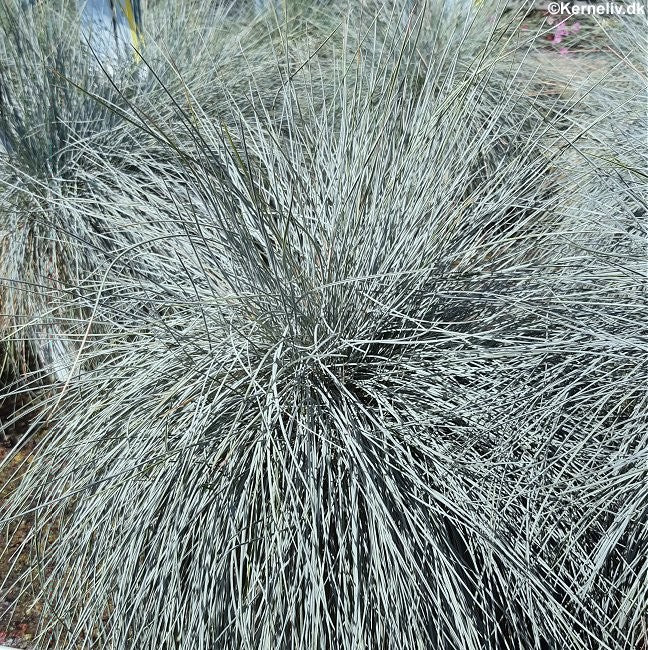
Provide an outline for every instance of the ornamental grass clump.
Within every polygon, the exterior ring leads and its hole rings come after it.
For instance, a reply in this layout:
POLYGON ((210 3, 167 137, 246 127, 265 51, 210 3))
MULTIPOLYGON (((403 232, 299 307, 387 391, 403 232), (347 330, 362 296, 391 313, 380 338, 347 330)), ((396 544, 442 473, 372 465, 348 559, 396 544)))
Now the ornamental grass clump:
POLYGON ((76 308, 61 308, 62 301, 70 306, 69 295, 121 250, 156 235, 154 227, 143 229, 143 221, 134 219, 131 196, 112 185, 116 175, 122 170, 132 139, 123 133, 123 121, 116 107, 125 105, 125 94, 135 95, 138 83, 119 89, 81 42, 70 3, 57 8, 39 5, 29 9, 11 1, 3 6, 0 17, 2 38, 0 62, 0 133, 4 141, 0 154, 0 331, 5 358, 15 377, 25 375, 25 368, 42 369, 53 378, 65 379, 75 351, 71 336, 84 317, 76 308), (110 165, 118 154, 123 165, 110 165), (102 101, 88 95, 89 86, 102 101), (129 213, 124 215, 123 204, 128 203, 129 213))
MULTIPOLYGON (((20 379, 31 368, 57 380, 67 380, 89 314, 79 312, 73 296, 92 292, 109 266, 106 282, 122 276, 138 281, 142 276, 162 284, 180 269, 177 258, 190 265, 195 253, 196 219, 178 221, 175 202, 196 200, 182 170, 167 163, 170 149, 187 161, 201 160, 207 148, 193 125, 200 118, 227 126, 226 139, 236 139, 238 119, 272 121, 280 140, 291 122, 299 122, 304 130, 315 131, 320 118, 339 124, 342 102, 330 92, 357 56, 363 60, 357 87, 397 87, 405 105, 425 86, 454 100, 469 101, 481 119, 471 119, 474 129, 488 131, 516 102, 490 102, 483 68, 479 73, 482 87, 469 90, 470 66, 489 39, 471 24, 438 7, 420 15, 405 6, 386 15, 360 7, 344 19, 341 5, 306 11, 299 3, 287 3, 281 13, 270 7, 259 15, 221 6, 180 11, 174 2, 160 2, 150 14, 150 31, 137 61, 106 62, 85 43, 73 1, 56 8, 42 3, 29 8, 15 0, 3 6, 0 24, 3 37, 1 54, 0 169, 0 303, 3 360, 20 379), (440 30, 436 23, 447 25, 453 16, 459 27, 440 30), (185 250, 187 231, 193 236, 192 251, 185 250), (424 57, 416 49, 417 40, 424 44, 424 57)), ((521 129, 512 114, 495 150, 483 152, 474 173, 489 174, 521 129)), ((368 106, 382 101, 378 92, 364 96, 368 106)), ((204 276, 204 265, 199 265, 194 281, 204 276)))
MULTIPOLYGON (((326 102, 302 103, 294 84, 280 86, 278 104, 290 108, 278 122, 268 109, 250 116, 248 103, 231 96, 222 122, 196 101, 186 148, 162 137, 159 124, 141 119, 187 190, 182 200, 163 182, 156 185, 154 207, 168 201, 187 230, 172 238, 186 255, 177 271, 131 281, 107 277, 69 299, 101 335, 82 341, 65 389, 47 401, 35 426, 47 426, 3 515, 7 526, 32 512, 36 519, 31 540, 39 577, 24 584, 36 587, 43 610, 38 647, 145 649, 403 648, 455 650, 641 648, 648 597, 648 528, 645 268, 621 231, 595 237, 602 201, 612 215, 624 213, 626 203, 611 198, 626 181, 607 166, 583 165, 578 176, 564 177, 580 134, 571 132, 562 104, 532 100, 517 52, 483 47, 481 63, 463 77, 421 67, 413 31, 404 26, 400 48, 368 29, 377 57, 329 55, 325 92, 326 102), (576 184, 602 178, 610 194, 599 193, 589 211, 576 184), (543 139, 563 128, 562 146, 547 150, 543 139), (495 108, 490 118, 476 108, 482 100, 495 108)), ((446 23, 450 41, 462 27, 446 23)))
MULTIPOLYGON (((135 58, 106 61, 85 42, 75 2, 65 1, 60 7, 41 2, 33 6, 10 0, 0 10, 0 363, 8 367, 8 377, 33 384, 36 375, 26 378, 28 370, 39 371, 42 378, 64 381, 69 377, 80 339, 84 337, 89 314, 78 310, 75 295, 92 293, 98 285, 115 281, 136 282, 142 278, 162 284, 194 259, 183 247, 195 220, 178 222, 175 202, 187 200, 188 185, 179 169, 166 164, 170 151, 179 150, 189 159, 200 155, 191 128, 194 97, 187 89, 187 82, 198 88, 209 87, 204 78, 216 59, 238 51, 238 75, 246 56, 262 61, 258 37, 247 52, 238 45, 240 18, 226 20, 225 7, 200 12, 193 21, 177 15, 171 2, 163 4, 152 16, 156 39, 135 58), (187 56, 188 42, 194 45, 193 56, 187 56), (213 46, 220 35, 219 49, 213 46)), ((227 122, 226 105, 231 93, 221 83, 212 84, 216 91, 200 98, 206 106, 219 106, 218 117, 227 122)))

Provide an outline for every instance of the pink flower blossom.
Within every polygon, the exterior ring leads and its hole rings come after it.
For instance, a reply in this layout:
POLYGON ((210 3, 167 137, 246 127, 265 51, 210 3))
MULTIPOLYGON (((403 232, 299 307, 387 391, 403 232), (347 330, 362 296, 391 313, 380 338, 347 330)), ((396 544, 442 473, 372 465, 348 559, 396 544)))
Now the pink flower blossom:
POLYGON ((565 36, 569 35, 570 30, 564 22, 557 24, 554 29, 554 33, 553 40, 554 43, 560 43, 565 36))
POLYGON ((569 49, 566 47, 562 47, 561 49, 560 47, 559 53, 562 55, 566 55, 569 53, 569 49))
POLYGON ((580 22, 576 21, 571 27, 571 32, 574 33, 574 34, 579 32, 581 28, 581 26, 580 22))

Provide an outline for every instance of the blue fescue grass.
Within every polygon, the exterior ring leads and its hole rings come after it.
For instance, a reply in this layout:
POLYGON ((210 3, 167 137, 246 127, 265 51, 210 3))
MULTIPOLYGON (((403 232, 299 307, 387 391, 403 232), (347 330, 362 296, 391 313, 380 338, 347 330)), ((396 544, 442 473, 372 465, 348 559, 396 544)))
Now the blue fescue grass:
MULTIPOLYGON (((120 190, 107 201, 111 224, 144 213, 149 238, 121 246, 60 301, 61 309, 81 314, 72 369, 65 384, 44 401, 35 426, 47 427, 3 516, 5 524, 35 513, 32 547, 43 611, 40 647, 211 649, 226 648, 588 649, 641 647, 647 599, 646 315, 644 235, 625 226, 640 207, 639 141, 624 140, 622 163, 594 157, 590 128, 576 129, 570 118, 585 99, 537 96, 531 51, 510 40, 505 21, 431 7, 402 21, 402 11, 334 4, 317 10, 292 6, 249 19, 247 35, 257 34, 255 53, 276 56, 272 66, 254 61, 242 93, 244 73, 230 66, 235 83, 210 91, 207 69, 163 90, 123 109, 150 149, 131 152, 147 171, 147 182, 135 181, 111 159, 87 174, 120 190), (168 239, 173 255, 151 246, 157 237, 168 239)), ((610 87, 602 82, 589 90, 600 102, 610 87)))

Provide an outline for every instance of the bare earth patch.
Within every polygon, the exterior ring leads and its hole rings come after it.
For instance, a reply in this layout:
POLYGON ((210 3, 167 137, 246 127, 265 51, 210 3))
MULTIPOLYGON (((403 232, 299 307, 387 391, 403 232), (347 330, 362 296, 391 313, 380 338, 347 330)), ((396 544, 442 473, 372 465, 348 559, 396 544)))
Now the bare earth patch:
MULTIPOLYGON (((0 645, 18 648, 29 648, 31 640, 35 634, 40 611, 38 604, 33 605, 33 595, 28 592, 20 593, 20 589, 13 584, 22 574, 30 568, 30 559, 27 552, 17 553, 31 528, 30 520, 25 520, 8 532, 0 545, 0 576, 7 581, 0 594, 0 645)), ((15 484, 14 473, 29 453, 30 447, 14 456, 8 464, 0 469, 0 514, 11 492, 11 486, 15 484)), ((0 443, 0 466, 10 453, 10 442, 0 443)))

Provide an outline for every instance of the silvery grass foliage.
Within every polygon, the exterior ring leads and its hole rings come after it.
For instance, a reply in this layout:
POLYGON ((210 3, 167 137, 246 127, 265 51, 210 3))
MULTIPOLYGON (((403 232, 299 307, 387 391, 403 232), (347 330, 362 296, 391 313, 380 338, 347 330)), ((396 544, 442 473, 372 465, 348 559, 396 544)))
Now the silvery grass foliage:
POLYGON ((104 162, 127 144, 120 132, 119 114, 81 90, 90 87, 108 102, 119 101, 124 91, 117 89, 83 48, 70 6, 25 8, 14 2, 4 3, 1 17, 2 43, 0 89, 2 96, 0 127, 4 141, 0 182, 0 244, 2 255, 0 268, 3 347, 7 347, 8 359, 20 371, 28 359, 64 378, 71 351, 62 333, 67 327, 66 322, 81 318, 78 312, 58 314, 47 293, 67 292, 117 250, 138 241, 132 213, 120 219, 110 182, 115 173, 104 162), (98 166, 103 168, 104 176, 96 172, 98 166), (88 181, 93 166, 95 175, 88 181))
POLYGON ((645 73, 648 42, 645 36, 646 18, 634 16, 601 23, 593 18, 588 30, 597 29, 595 49, 580 57, 551 57, 537 52, 529 58, 543 68, 538 75, 544 83, 537 87, 540 93, 560 94, 564 107, 563 128, 554 130, 547 142, 547 152, 551 155, 563 146, 567 133, 572 143, 567 154, 560 161, 561 181, 571 188, 564 205, 573 228, 591 236, 589 248, 597 265, 606 264, 615 257, 620 268, 631 263, 641 281, 645 282, 645 261, 648 257, 646 218, 646 171, 648 159, 644 135, 648 129, 648 115, 643 107, 648 89, 645 73))
POLYGON ((539 64, 547 68, 545 92, 556 93, 583 99, 579 104, 580 110, 568 116, 573 130, 583 132, 578 144, 581 149, 586 149, 588 156, 602 164, 609 162, 619 172, 625 167, 637 169, 645 165, 645 151, 641 145, 646 126, 646 113, 643 109, 647 87, 645 75, 648 40, 645 36, 648 20, 647 16, 627 16, 605 21, 589 18, 589 33, 584 26, 574 38, 576 51, 559 56, 545 54, 539 64), (588 36, 596 28, 597 38, 588 36), (585 52, 579 57, 579 47, 585 52))
MULTIPOLYGON (((125 273, 132 278, 153 277, 161 284, 178 270, 177 255, 188 263, 192 258, 173 235, 186 232, 194 221, 178 220, 174 203, 191 191, 181 173, 167 163, 169 145, 191 159, 200 159, 202 143, 192 133, 196 113, 229 126, 227 138, 236 138, 236 120, 261 117, 280 125, 279 136, 295 118, 306 128, 305 114, 339 120, 329 108, 343 104, 327 98, 327 79, 340 77, 356 55, 371 62, 364 65, 368 85, 397 84, 404 98, 415 96, 425 75, 434 79, 439 92, 459 79, 455 93, 465 95, 466 71, 487 39, 465 21, 460 29, 439 29, 437 22, 451 20, 446 9, 427 12, 435 19, 421 20, 408 3, 389 12, 369 11, 367 2, 346 18, 345 29, 341 29, 342 6, 303 10, 303 3, 284 3, 280 10, 272 6, 260 15, 226 4, 212 8, 179 6, 174 2, 160 3, 150 14, 150 25, 139 67, 124 61, 118 71, 84 40, 74 2, 59 7, 38 5, 29 10, 14 1, 3 5, 2 110, 0 130, 3 140, 0 217, 2 333, 2 356, 12 375, 22 376, 29 368, 38 368, 54 379, 65 381, 74 366, 78 340, 84 337, 88 314, 80 313, 70 297, 102 282, 104 267, 110 266, 109 280, 125 273), (392 68, 404 55, 412 58, 408 79, 392 68), (404 42, 399 35, 404 18, 416 37, 404 42), (425 56, 411 54, 420 40, 425 56), (171 194, 174 202, 158 198, 171 194)), ((506 118, 501 106, 487 100, 484 83, 482 96, 472 92, 473 106, 488 124, 506 118)), ((511 134, 520 130, 514 114, 500 140, 508 148, 511 134)), ((485 153, 485 174, 500 157, 501 151, 485 153)), ((205 278, 201 270, 193 278, 205 278)))
MULTIPOLYGON (((272 14, 260 18, 228 6, 187 8, 175 2, 160 3, 150 15, 149 46, 140 51, 140 66, 123 59, 118 70, 87 42, 80 26, 76 2, 65 2, 61 7, 41 3, 30 8, 14 0, 3 4, 1 17, 0 96, 0 165, 0 295, 3 364, 10 366, 10 375, 20 375, 30 368, 41 368, 54 378, 66 380, 76 349, 74 339, 83 329, 87 316, 70 307, 69 292, 85 291, 79 285, 100 283, 103 267, 120 257, 110 275, 117 277, 116 268, 127 268, 131 276, 156 277, 160 283, 179 268, 169 264, 177 255, 190 260, 172 235, 185 232, 190 224, 178 223, 174 203, 158 198, 170 194, 183 201, 188 186, 167 162, 169 145, 190 157, 200 157, 200 145, 191 132, 195 109, 222 123, 232 122, 227 106, 234 101, 239 112, 245 105, 247 117, 255 116, 254 102, 268 108, 279 122, 286 119, 283 105, 274 106, 278 91, 291 73, 281 43, 305 38, 307 21, 272 14), (146 241, 151 242, 148 256, 141 253, 146 241), (156 130, 141 128, 143 119, 156 130), (128 253, 139 243, 137 255, 128 253)), ((326 24, 313 23, 322 33, 332 30, 330 17, 326 24)))
MULTIPOLYGON (((637 247, 606 221, 627 211, 627 180, 584 154, 578 174, 563 174, 580 134, 566 131, 559 148, 542 144, 568 121, 562 104, 529 100, 527 74, 518 75, 519 59, 487 44, 479 61, 462 76, 442 67, 422 67, 419 47, 409 47, 431 27, 401 28, 401 47, 375 34, 383 14, 367 22, 377 56, 332 55, 325 102, 301 103, 296 83, 281 86, 280 102, 293 110, 284 121, 233 96, 226 106, 230 120, 214 121, 202 103, 192 103, 191 144, 158 138, 170 170, 191 188, 182 202, 161 182, 145 194, 176 206, 179 222, 197 224, 180 239, 187 250, 186 270, 132 282, 106 278, 69 299, 105 333, 81 346, 78 362, 88 369, 48 402, 40 419, 48 428, 4 514, 5 526, 31 512, 37 516, 32 540, 43 612, 40 646, 122 648, 521 648, 640 648, 648 599, 646 410, 645 267, 637 247), (589 206, 577 187, 596 178, 609 190, 589 206), (479 109, 481 97, 497 109, 488 120, 479 109), (511 115, 524 117, 513 130, 511 115)), ((461 39, 462 21, 447 33, 461 39)), ((460 53, 448 51, 448 61, 459 64, 460 53)), ((143 121, 154 135, 159 122, 143 121)))
MULTIPOLYGON (((79 312, 69 297, 103 281, 105 267, 111 267, 106 281, 118 276, 163 281, 182 267, 177 258, 189 258, 176 236, 192 225, 178 222, 174 204, 161 196, 171 193, 177 201, 186 195, 188 185, 166 164, 167 153, 158 141, 175 148, 178 132, 186 134, 190 95, 183 96, 186 87, 174 62, 177 57, 199 77, 212 65, 215 48, 195 47, 202 41, 213 44, 216 31, 222 35, 224 9, 199 14, 207 26, 200 31, 166 5, 153 15, 158 35, 155 45, 139 54, 151 58, 157 67, 154 74, 148 63, 123 60, 116 71, 85 41, 74 2, 26 7, 13 0, 4 4, 0 12, 0 133, 3 142, 0 151, 0 351, 10 376, 20 376, 37 367, 54 379, 66 380, 74 363, 77 337, 84 333, 88 315, 79 312), (155 138, 141 128, 142 116, 157 127, 155 138), (171 89, 184 105, 168 101, 171 89), (187 56, 188 41, 194 45, 193 57, 187 56)), ((230 19, 228 45, 235 41, 238 23, 230 19)))

